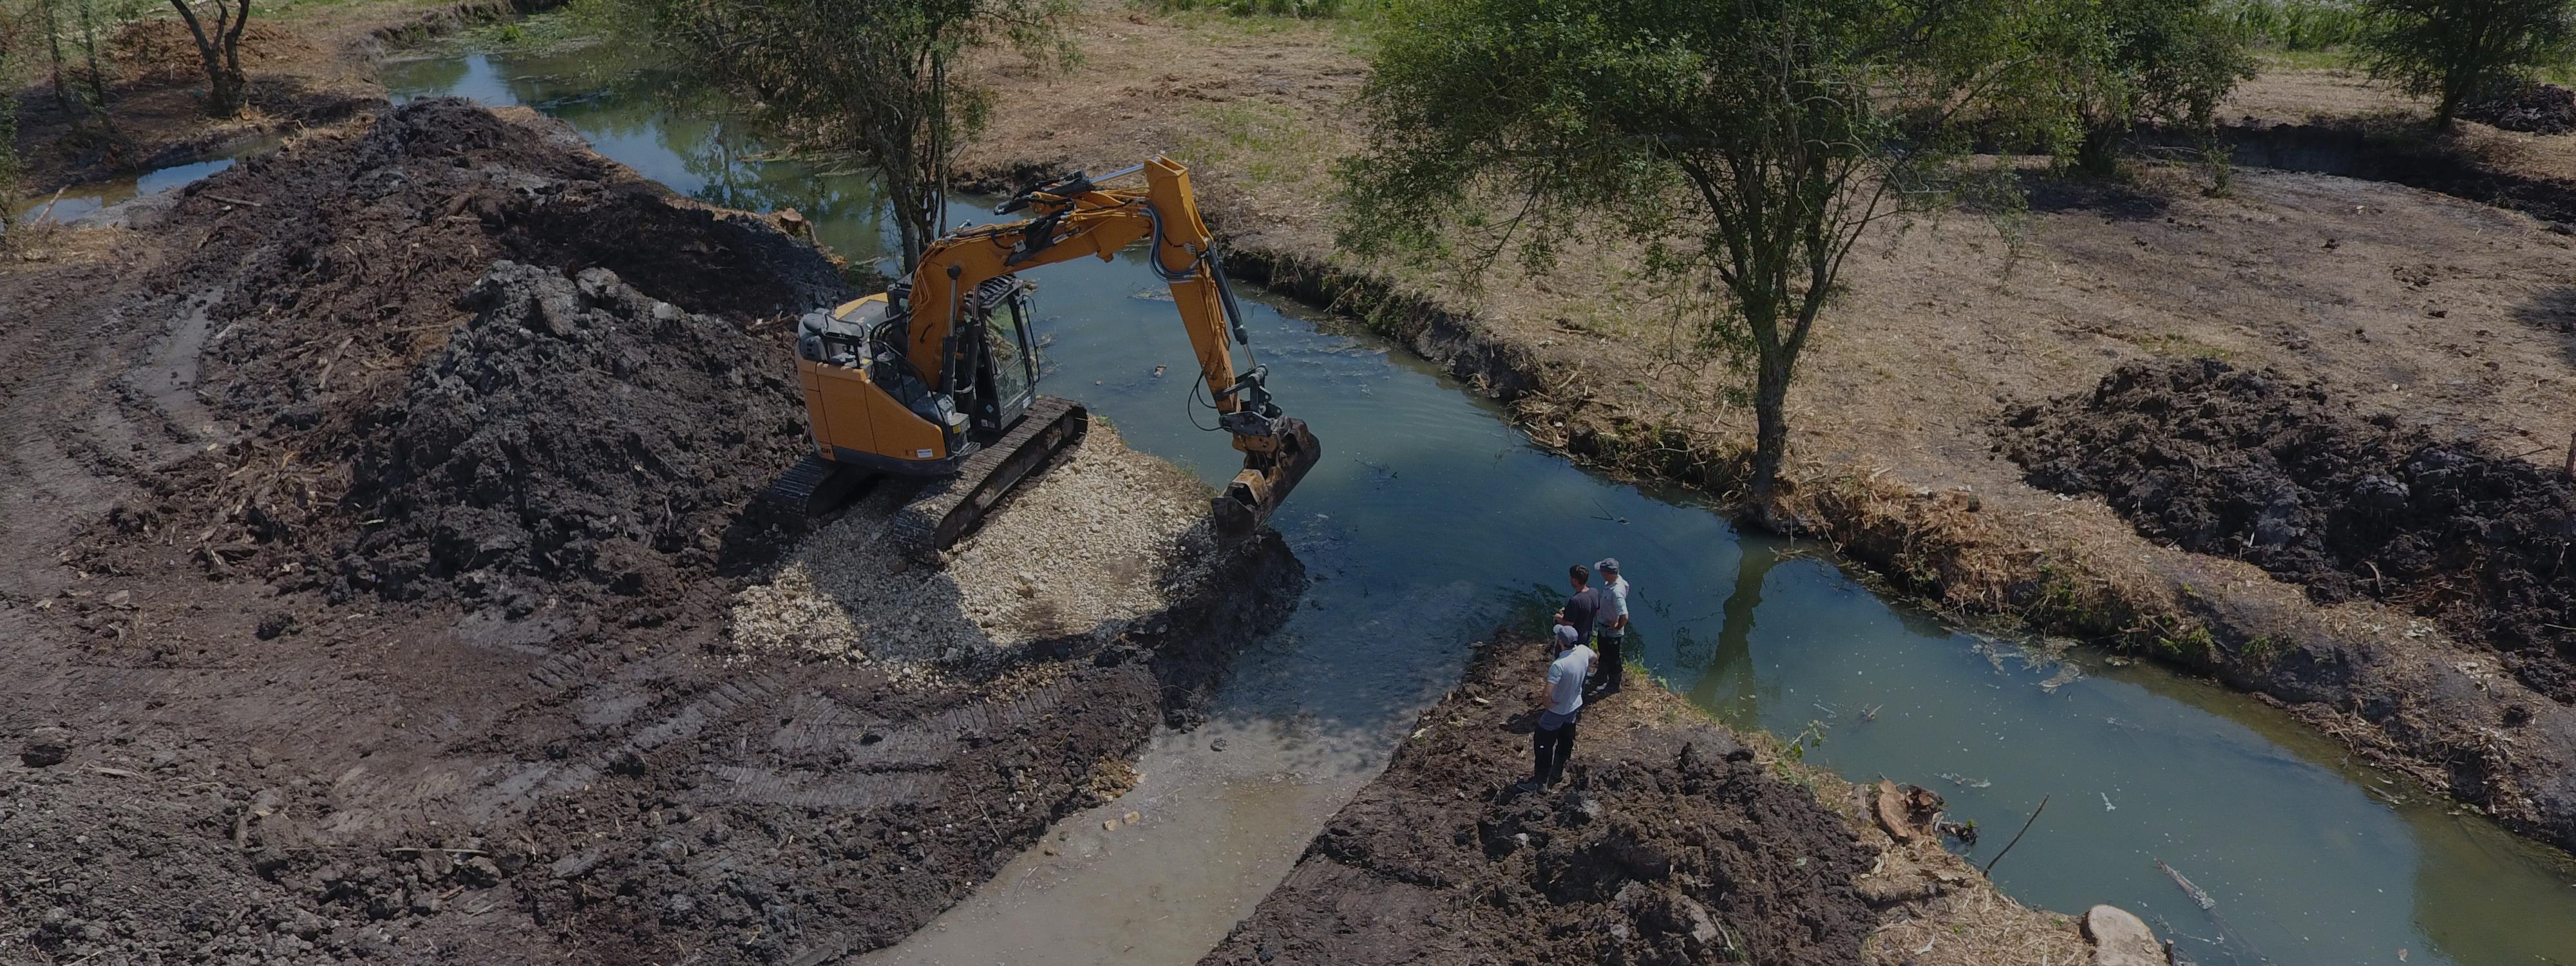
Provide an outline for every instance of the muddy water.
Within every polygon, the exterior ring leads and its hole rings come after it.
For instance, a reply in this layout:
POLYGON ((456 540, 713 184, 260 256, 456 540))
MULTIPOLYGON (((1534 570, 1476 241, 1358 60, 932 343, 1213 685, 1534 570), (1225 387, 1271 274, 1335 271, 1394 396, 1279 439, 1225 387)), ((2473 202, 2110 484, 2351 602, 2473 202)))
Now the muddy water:
POLYGON ((237 158, 272 148, 277 144, 276 139, 258 139, 235 146, 218 157, 156 169, 129 179, 92 183, 65 190, 59 196, 51 195, 21 203, 13 215, 38 218, 57 223, 70 223, 132 198, 155 194, 185 185, 229 168, 237 158))
MULTIPOLYGON (((984 889, 906 943, 868 958, 885 963, 1183 963, 1193 961, 1275 884, 1326 817, 1375 771, 1411 716, 1455 678, 1468 642, 1502 621, 1536 629, 1567 563, 1617 555, 1634 581, 1645 663, 1674 688, 1726 720, 1808 739, 1808 757, 1858 780, 1884 775, 1931 785, 1988 833, 1970 856, 1986 860, 2044 794, 2052 804, 1995 875, 2024 902, 2068 911, 2112 901, 2149 917, 2200 963, 2576 963, 2576 867, 2392 778, 2352 765, 2337 746, 2242 696, 2086 651, 2058 652, 1966 634, 1867 592, 1816 552, 1740 532, 1688 496, 1612 483, 1532 446, 1495 408, 1373 338, 1349 335, 1289 304, 1250 299, 1252 341, 1284 404, 1312 423, 1328 454, 1276 522, 1316 577, 1305 607, 1278 634, 1250 643, 1206 727, 1157 737, 1138 764, 1144 779, 1122 801, 1064 823, 984 889), (2216 900, 2203 910, 2158 864, 2162 860, 2216 900)), ((401 95, 456 94, 532 106, 574 124, 610 156, 702 200, 753 208, 796 206, 844 253, 878 252, 883 234, 864 178, 759 158, 756 141, 701 92, 673 88, 596 50, 552 57, 476 53, 389 66, 386 80, 401 95)), ((1131 258, 1039 270, 1048 391, 1083 399, 1136 446, 1221 480, 1235 459, 1220 435, 1195 428, 1179 369, 1191 356, 1150 274, 1131 258)), ((958 221, 989 217, 960 205, 958 221)))

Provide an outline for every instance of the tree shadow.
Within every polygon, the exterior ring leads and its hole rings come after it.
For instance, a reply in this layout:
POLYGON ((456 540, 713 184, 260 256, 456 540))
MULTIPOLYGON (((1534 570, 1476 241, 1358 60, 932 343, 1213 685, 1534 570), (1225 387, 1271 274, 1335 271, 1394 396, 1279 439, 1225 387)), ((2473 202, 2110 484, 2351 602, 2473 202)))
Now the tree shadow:
POLYGON ((2554 334, 2559 337, 2561 354, 2572 364, 2576 364, 2576 285, 2563 285, 2545 291, 2512 310, 2513 318, 2545 334, 2554 334))
POLYGON ((2017 180, 2030 211, 2053 213, 2092 213, 2113 221, 2146 221, 2163 217, 2172 205, 2170 197, 2125 183, 2040 172, 2023 172, 2017 180))

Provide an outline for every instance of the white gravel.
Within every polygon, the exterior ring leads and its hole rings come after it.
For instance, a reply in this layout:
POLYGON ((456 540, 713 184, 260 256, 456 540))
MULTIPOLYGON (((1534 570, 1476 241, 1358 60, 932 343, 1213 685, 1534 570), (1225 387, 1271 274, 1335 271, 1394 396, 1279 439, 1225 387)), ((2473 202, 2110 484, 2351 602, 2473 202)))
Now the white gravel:
POLYGON ((1129 450, 1106 423, 1096 420, 1086 439, 1064 462, 1032 479, 958 546, 948 567, 935 570, 912 564, 879 539, 889 512, 912 488, 885 487, 801 543, 770 578, 737 594, 728 631, 742 651, 800 651, 926 672, 940 663, 1041 640, 1069 637, 1113 638, 1135 620, 1160 612, 1179 589, 1192 587, 1210 565, 1207 513, 1210 490, 1170 464, 1129 450))

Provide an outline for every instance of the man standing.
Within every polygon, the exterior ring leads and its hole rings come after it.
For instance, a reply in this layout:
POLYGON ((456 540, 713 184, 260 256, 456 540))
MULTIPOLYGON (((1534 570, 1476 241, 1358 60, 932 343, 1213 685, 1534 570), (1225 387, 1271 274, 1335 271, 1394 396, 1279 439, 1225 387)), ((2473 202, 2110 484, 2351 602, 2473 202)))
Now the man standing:
POLYGON ((1597 622, 1598 654, 1600 660, 1599 693, 1606 694, 1620 690, 1624 664, 1622 647, 1629 625, 1628 583, 1621 576, 1619 562, 1614 558, 1604 558, 1598 562, 1595 569, 1601 575, 1602 585, 1598 590, 1600 601, 1600 615, 1597 622))
POLYGON ((1560 780, 1574 741, 1582 702, 1583 683, 1595 657, 1575 627, 1561 621, 1554 628, 1554 658, 1549 665, 1538 696, 1542 711, 1532 739, 1534 768, 1531 778, 1514 786, 1520 792, 1535 792, 1560 780))
POLYGON ((1577 563, 1570 568, 1569 577, 1573 592, 1556 615, 1556 623, 1572 626, 1579 635, 1579 642, 1588 644, 1592 638, 1601 605, 1598 592, 1588 586, 1591 575, 1589 569, 1577 563))

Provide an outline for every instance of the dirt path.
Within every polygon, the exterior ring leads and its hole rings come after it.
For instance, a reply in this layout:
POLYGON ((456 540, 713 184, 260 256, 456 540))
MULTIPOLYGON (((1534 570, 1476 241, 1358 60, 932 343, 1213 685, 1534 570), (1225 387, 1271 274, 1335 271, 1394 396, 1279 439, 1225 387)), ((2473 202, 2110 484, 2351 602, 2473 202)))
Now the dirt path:
MULTIPOLYGON (((2031 213, 2011 241, 1973 213, 1957 213, 1863 245, 1848 274, 1852 289, 1812 342, 1790 400, 1800 525, 1937 605, 2009 617, 2147 652, 2276 699, 2381 763, 2409 771, 2525 831, 2576 846, 2576 709, 2493 672, 2491 653, 2426 625, 2411 606, 2366 601, 2327 606, 2234 554, 2191 553, 2147 537, 2105 502, 2048 492, 1994 452, 2008 408, 2088 391, 2118 365, 2207 357, 2325 387, 2357 415, 2389 417, 2495 457, 2562 466, 2576 418, 2561 402, 2576 394, 2575 238, 2525 214, 2389 183, 2240 167, 2231 197, 2209 198, 2187 170, 2155 168, 2127 187, 2031 181, 2031 213), (2297 671, 2307 660, 2338 669, 2329 676, 2297 671)), ((1345 107, 1364 74, 1358 47, 1329 24, 1143 14, 1096 4, 1077 30, 1094 59, 1066 78, 997 65, 1005 95, 969 162, 995 182, 1056 167, 1114 167, 1162 151, 1191 162, 1245 276, 1346 310, 1507 401, 1534 436, 1608 469, 1733 490, 1750 440, 1750 412, 1727 402, 1738 377, 1693 353, 1671 310, 1628 285, 1624 250, 1575 251, 1545 277, 1504 270, 1471 292, 1445 266, 1345 265, 1332 256, 1329 162, 1355 143, 1345 107), (1065 124, 1041 92, 1080 89, 1104 102, 1086 124, 1065 124)), ((2517 184, 2556 183, 2576 157, 2576 138, 2507 134, 2472 125, 2459 150, 2505 165, 2517 184)), ((2239 109, 2268 125, 2324 84, 2323 109, 2365 110, 2377 95, 2342 78, 2301 74, 2267 78, 2239 93, 2239 109)), ((2448 183, 2477 197, 2476 172, 2445 160, 2448 183)), ((2370 150, 2377 135, 2334 136, 2336 151, 2370 150)))
POLYGON ((1856 788, 1747 747, 1667 692, 1644 686, 1585 707, 1576 750, 1561 786, 1534 794, 1508 787, 1528 772, 1529 691, 1546 661, 1535 642, 1506 638, 1481 646, 1460 686, 1422 716, 1385 771, 1337 814, 1284 882, 1202 962, 1210 964, 1565 962, 1681 963, 1723 961, 1793 964, 2079 962, 2086 944, 2065 917, 2022 909, 1910 823, 1903 844, 1869 818, 1856 788))
MULTIPOLYGON (((785 318, 845 290, 823 256, 758 219, 686 203, 593 154, 559 124, 426 101, 317 135, 121 213, 124 227, 48 232, 37 258, 0 265, 0 389, 11 417, 0 440, 0 622, 17 676, 1 715, 0 805, 23 847, 4 873, 0 961, 74 960, 784 962, 883 945, 910 932, 1030 845, 1055 818, 1123 789, 1129 758, 1156 726, 1190 717, 1238 645, 1294 601, 1300 571, 1276 539, 1218 544, 1204 536, 1205 488, 1100 432, 1013 503, 1045 515, 1119 499, 1116 530, 1003 517, 961 546, 961 562, 1007 556, 1018 569, 895 570, 850 535, 805 546, 781 572, 782 541, 743 517, 744 501, 802 445, 801 411, 786 377, 785 318), (811 616, 795 646, 741 634, 746 615, 791 607, 811 616), (1089 610, 1045 607, 1055 595, 1105 600, 1089 610), (959 600, 1014 602, 962 615, 959 600)), ((865 531, 864 506, 824 530, 865 531)))

